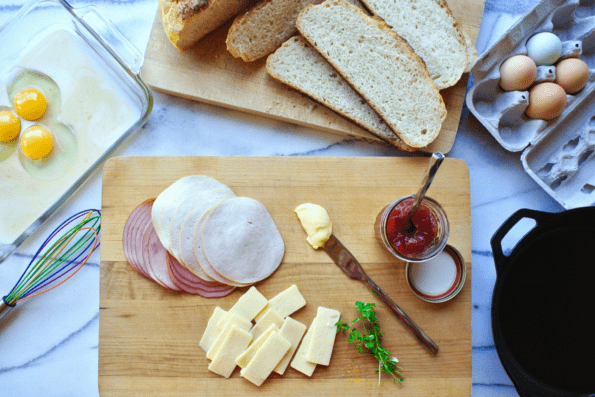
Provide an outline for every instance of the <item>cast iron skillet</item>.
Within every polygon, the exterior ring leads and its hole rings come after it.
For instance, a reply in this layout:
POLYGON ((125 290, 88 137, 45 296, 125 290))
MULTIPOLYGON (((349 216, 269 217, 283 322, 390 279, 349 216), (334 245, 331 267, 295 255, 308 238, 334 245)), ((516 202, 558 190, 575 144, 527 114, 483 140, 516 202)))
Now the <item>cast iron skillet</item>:
POLYGON ((521 396, 562 397, 595 396, 595 207, 585 207, 558 213, 550 213, 521 209, 511 216, 497 231, 491 240, 497 277, 492 300, 492 329, 497 352, 504 367, 521 396), (518 242, 509 256, 503 254, 501 242, 508 232, 524 217, 537 221, 535 227, 518 242))

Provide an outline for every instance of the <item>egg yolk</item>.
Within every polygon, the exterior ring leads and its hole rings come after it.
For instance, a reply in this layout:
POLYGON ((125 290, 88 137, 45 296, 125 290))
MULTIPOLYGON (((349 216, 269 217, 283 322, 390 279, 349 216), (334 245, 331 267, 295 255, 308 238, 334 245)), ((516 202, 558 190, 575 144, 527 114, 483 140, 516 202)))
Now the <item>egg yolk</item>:
POLYGON ((42 92, 34 88, 28 88, 18 92, 14 99, 14 108, 18 115, 27 120, 39 120, 44 114, 47 107, 47 102, 45 97, 42 92))
POLYGON ((13 140, 17 137, 20 132, 21 128, 21 123, 19 118, 12 112, 8 110, 3 110, 5 111, 0 111, 0 142, 9 142, 13 140))
POLYGON ((53 140, 52 136, 48 130, 41 126, 32 126, 25 130, 21 136, 20 141, 21 149, 24 154, 31 159, 36 160, 46 157, 51 151, 53 147, 53 140))

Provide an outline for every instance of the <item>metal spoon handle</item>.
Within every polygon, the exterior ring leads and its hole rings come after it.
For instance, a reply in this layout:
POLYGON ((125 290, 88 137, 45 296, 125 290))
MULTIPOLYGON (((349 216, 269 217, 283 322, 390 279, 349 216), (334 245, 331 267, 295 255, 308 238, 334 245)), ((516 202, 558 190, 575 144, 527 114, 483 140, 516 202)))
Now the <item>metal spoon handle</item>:
POLYGON ((417 338, 432 354, 437 354, 439 349, 437 345, 433 342, 427 334, 422 330, 405 314, 403 310, 394 303, 372 280, 368 278, 367 282, 370 287, 377 293, 380 298, 417 338))
POLYGON ((418 191, 414 197, 413 205, 410 211, 410 219, 420 205, 422 200, 431 184, 437 172, 445 157, 442 153, 436 152, 431 155, 429 164, 423 181, 418 191))

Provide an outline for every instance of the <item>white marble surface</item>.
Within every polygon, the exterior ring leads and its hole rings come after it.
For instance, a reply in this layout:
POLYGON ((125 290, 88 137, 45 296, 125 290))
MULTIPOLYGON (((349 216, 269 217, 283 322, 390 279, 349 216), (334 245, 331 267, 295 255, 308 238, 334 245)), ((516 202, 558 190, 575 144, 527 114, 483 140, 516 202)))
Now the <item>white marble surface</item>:
MULTIPOLYGON (((76 277, 61 287, 18 307, 18 313, 0 326, 0 396, 97 396, 98 352, 99 256, 97 251, 76 277)), ((472 216, 472 288, 473 380, 472 397, 518 396, 501 365, 494 347, 490 324, 491 293, 496 279, 489 240, 501 223, 519 208, 529 208, 548 211, 561 211, 561 207, 536 185, 523 170, 518 155, 505 151, 465 109, 454 146, 447 157, 463 159, 470 169, 472 216)), ((390 156, 403 156, 401 152, 380 146, 337 137, 291 125, 161 94, 154 92, 155 106, 147 124, 118 150, 117 155, 175 155, 390 156)), ((101 207, 101 175, 97 174, 36 234, 0 266, 0 297, 11 288, 44 238, 59 222, 79 210, 101 207)), ((157 5, 157 0, 81 0, 70 2, 74 7, 95 4, 100 13, 111 20, 141 51, 145 50, 157 5)), ((486 7, 477 46, 480 53, 534 4, 536 0, 487 0, 486 7)), ((21 0, 1 0, 0 5, 0 25, 10 19, 25 2, 21 0)))

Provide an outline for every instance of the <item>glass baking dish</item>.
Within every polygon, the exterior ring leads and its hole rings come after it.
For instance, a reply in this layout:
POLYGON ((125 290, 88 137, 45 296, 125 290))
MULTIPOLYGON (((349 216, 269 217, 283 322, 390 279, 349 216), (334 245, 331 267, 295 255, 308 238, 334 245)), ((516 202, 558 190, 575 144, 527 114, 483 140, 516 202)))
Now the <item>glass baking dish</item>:
POLYGON ((73 8, 64 0, 38 0, 27 3, 0 31, 0 110, 12 110, 15 92, 29 87, 38 88, 46 94, 48 106, 42 118, 33 122, 21 119, 21 135, 29 125, 41 125, 52 132, 53 144, 50 154, 40 160, 31 160, 25 156, 18 137, 8 143, 0 141, 0 263, 5 259, 77 191, 89 177, 123 141, 140 128, 147 119, 153 106, 152 93, 139 77, 142 55, 113 25, 99 14, 94 7, 73 8))

